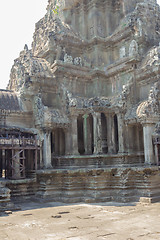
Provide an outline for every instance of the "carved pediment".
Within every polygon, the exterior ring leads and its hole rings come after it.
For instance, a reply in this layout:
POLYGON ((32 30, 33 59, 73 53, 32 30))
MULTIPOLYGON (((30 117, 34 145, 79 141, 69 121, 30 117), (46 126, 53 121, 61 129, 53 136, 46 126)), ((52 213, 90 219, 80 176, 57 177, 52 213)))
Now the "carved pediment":
POLYGON ((145 101, 140 104, 137 109, 137 116, 138 118, 144 120, 142 119, 147 119, 147 117, 154 118, 155 116, 159 116, 160 112, 159 95, 160 91, 159 90, 159 82, 158 82, 154 84, 154 85, 151 89, 149 93, 148 100, 145 101))

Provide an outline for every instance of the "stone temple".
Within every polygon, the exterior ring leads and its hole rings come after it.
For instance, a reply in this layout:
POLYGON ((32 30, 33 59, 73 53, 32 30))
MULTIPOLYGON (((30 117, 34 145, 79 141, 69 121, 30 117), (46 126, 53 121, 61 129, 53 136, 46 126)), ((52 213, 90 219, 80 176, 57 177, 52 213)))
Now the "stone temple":
POLYGON ((15 201, 27 200, 65 202, 132 202, 145 201, 154 202, 160 200, 160 173, 159 169, 160 161, 160 6, 153 0, 49 0, 45 17, 36 23, 31 50, 25 45, 24 49, 15 61, 11 70, 10 79, 6 90, 0 90, 0 195, 1 209, 10 208, 15 201))

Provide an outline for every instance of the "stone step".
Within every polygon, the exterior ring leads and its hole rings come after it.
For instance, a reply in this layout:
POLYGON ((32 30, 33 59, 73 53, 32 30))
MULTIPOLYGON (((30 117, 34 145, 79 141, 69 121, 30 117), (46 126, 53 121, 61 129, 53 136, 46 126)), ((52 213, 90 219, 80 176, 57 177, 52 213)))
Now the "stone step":
POLYGON ((87 168, 85 167, 91 168, 95 168, 93 167, 100 168, 111 167, 119 165, 126 165, 130 166, 140 164, 144 164, 144 155, 142 154, 138 155, 106 155, 100 156, 102 155, 97 156, 91 155, 91 156, 67 157, 58 157, 53 158, 52 164, 54 168, 62 169, 63 168, 69 169, 70 168, 87 168))
POLYGON ((7 187, 6 186, 6 182, 2 180, 0 182, 0 212, 3 212, 7 210, 11 210, 15 209, 15 207, 13 203, 11 201, 10 191, 11 192, 9 188, 7 187))
POLYGON ((15 202, 19 202, 24 201, 30 199, 35 196, 35 194, 37 190, 37 184, 35 179, 22 179, 18 180, 8 180, 6 185, 11 191, 11 200, 15 202))

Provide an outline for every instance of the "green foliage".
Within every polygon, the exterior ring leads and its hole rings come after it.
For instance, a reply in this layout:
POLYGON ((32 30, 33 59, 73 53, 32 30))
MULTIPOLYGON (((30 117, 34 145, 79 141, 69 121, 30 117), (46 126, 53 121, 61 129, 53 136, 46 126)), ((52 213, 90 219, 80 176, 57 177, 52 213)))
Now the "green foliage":
POLYGON ((54 9, 53 10, 54 13, 58 15, 59 11, 58 8, 59 10, 59 6, 56 5, 54 9))

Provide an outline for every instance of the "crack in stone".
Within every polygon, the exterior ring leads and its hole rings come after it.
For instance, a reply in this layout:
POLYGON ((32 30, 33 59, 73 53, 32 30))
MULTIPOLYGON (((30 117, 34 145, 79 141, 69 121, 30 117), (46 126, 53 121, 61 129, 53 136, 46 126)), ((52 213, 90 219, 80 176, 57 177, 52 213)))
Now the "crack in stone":
POLYGON ((64 212, 60 212, 57 214, 69 214, 71 212, 66 212, 68 211, 64 212))
POLYGON ((98 239, 100 237, 104 237, 116 234, 117 233, 110 233, 102 235, 97 235, 98 239))

